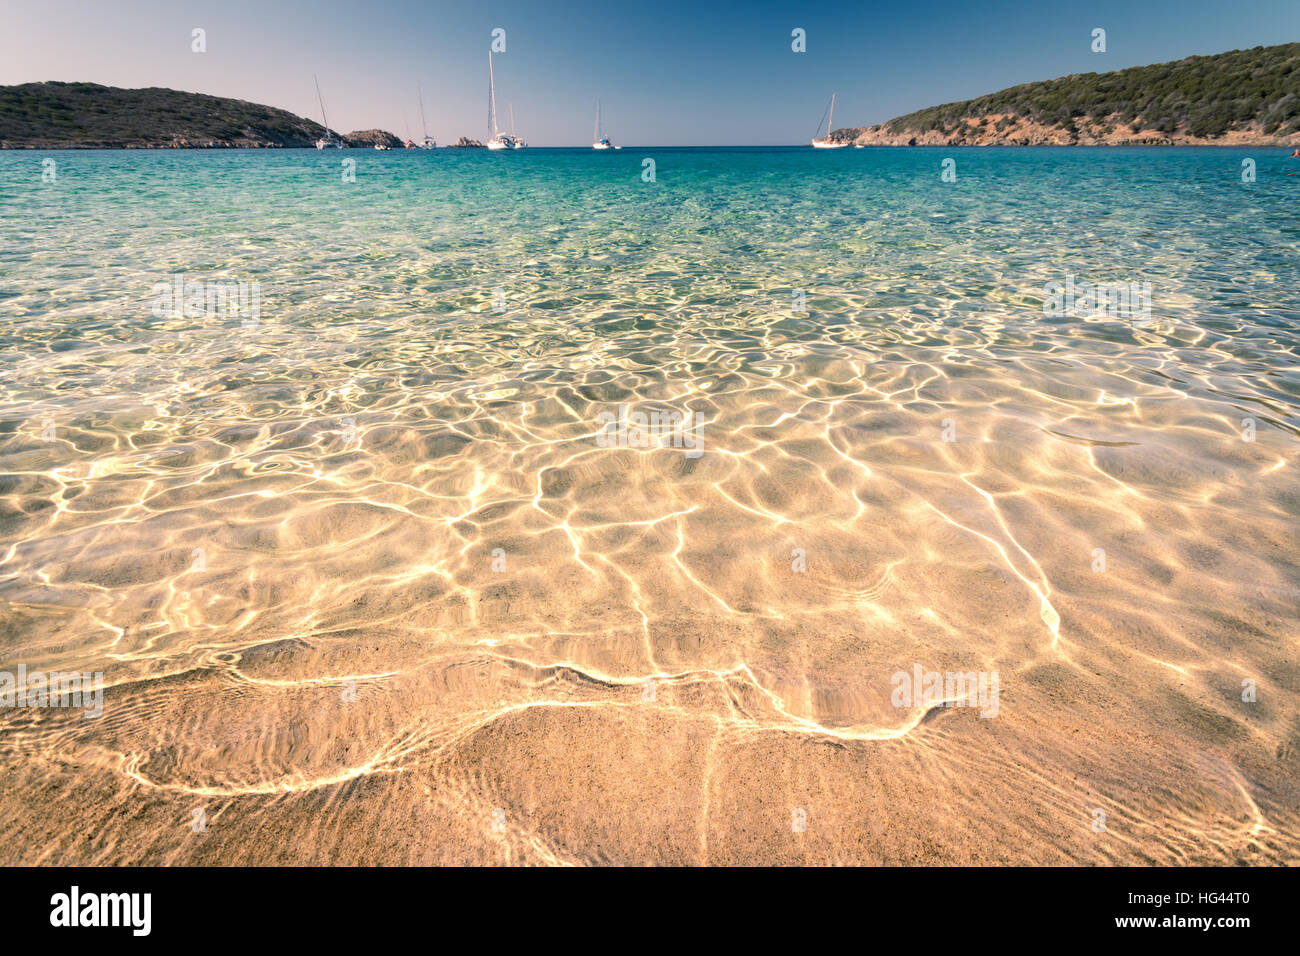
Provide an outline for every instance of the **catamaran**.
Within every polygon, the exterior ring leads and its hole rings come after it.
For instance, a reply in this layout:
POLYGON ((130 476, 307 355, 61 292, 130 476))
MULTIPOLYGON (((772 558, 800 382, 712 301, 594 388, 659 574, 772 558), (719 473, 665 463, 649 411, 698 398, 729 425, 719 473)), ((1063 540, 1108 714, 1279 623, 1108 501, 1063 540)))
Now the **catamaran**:
POLYGON ((511 133, 504 134, 499 131, 495 103, 495 92, 494 77, 491 51, 489 51, 489 76, 490 80, 489 99, 489 129, 492 134, 486 145, 489 150, 517 149, 524 148, 525 144, 511 133))
POLYGON ((833 113, 835 98, 834 92, 830 104, 829 113, 826 130, 826 136, 823 138, 814 138, 811 142, 811 146, 815 148, 827 149, 844 148, 850 144, 847 142, 840 142, 832 141, 830 137, 833 126, 833 113))
POLYGON ((417 91, 419 99, 423 138, 419 148, 426 149, 432 149, 436 147, 436 141, 428 135, 422 98, 422 91, 417 83, 417 91))
POLYGON ((592 148, 596 150, 621 149, 621 147, 614 146, 609 138, 602 134, 601 125, 600 103, 598 99, 597 103, 595 129, 594 128, 592 148))
POLYGON ((325 135, 317 140, 315 144, 317 149, 335 148, 346 148, 344 143, 334 135, 329 128, 318 80, 314 73, 314 80, 322 113, 323 125, 326 131, 325 135))

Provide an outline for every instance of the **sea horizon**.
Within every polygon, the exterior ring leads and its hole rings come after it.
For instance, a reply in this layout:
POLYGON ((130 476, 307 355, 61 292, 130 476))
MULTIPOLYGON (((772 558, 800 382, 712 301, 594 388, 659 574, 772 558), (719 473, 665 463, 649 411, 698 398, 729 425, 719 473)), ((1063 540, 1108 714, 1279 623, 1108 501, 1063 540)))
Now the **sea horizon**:
MULTIPOLYGON (((1048 149, 1113 151, 1118 150, 1295 150, 1293 145, 1276 143, 1246 144, 1235 143, 1209 144, 1170 143, 1166 144, 1067 144, 1036 143, 1032 144, 918 144, 914 145, 868 144, 817 153, 828 156, 850 154, 855 150, 914 150, 953 151, 1004 149, 1009 150, 1029 150, 1048 149)), ((318 148, 309 146, 155 146, 130 147, 64 146, 60 147, 0 147, 0 152, 28 153, 39 152, 132 152, 239 151, 255 153, 281 150, 285 151, 322 152, 318 148)), ((620 145, 609 153, 596 151, 588 144, 539 146, 529 145, 526 149, 501 151, 499 155, 521 156, 533 151, 550 150, 578 151, 603 156, 627 150, 663 149, 692 150, 812 149, 808 143, 776 144, 620 145)), ((329 154, 351 150, 411 154, 447 150, 462 152, 491 152, 482 147, 465 147, 440 144, 432 148, 414 147, 377 150, 372 146, 348 146, 330 149, 329 154)))

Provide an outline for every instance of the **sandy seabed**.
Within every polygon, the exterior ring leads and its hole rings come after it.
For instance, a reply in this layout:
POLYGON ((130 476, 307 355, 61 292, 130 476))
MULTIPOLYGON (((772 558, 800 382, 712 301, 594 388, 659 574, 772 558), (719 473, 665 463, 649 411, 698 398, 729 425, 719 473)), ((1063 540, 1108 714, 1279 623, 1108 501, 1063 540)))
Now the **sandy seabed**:
POLYGON ((54 443, 11 435, 7 525, 20 536, 5 555, 42 570, 8 586, 3 626, 31 669, 104 672, 104 716, 64 708, 3 710, 3 851, 7 863, 1284 863, 1298 856, 1293 469, 1274 440, 1239 441, 1229 421, 1159 401, 1073 410, 1038 428, 1032 410, 1083 392, 1058 360, 1024 360, 1015 410, 991 408, 991 389, 1008 387, 978 359, 832 354, 773 338, 683 389, 671 346, 617 375, 576 358, 560 383, 523 375, 488 392, 404 393, 400 406, 355 416, 354 429, 321 416, 184 424, 129 411, 65 429, 54 443), (593 424, 600 408, 661 406, 674 388, 703 419, 698 459, 675 447, 601 447, 593 424), (893 674, 929 670, 999 674, 996 714, 971 706, 895 706, 893 674))
POLYGON ((663 156, 653 189, 628 150, 603 165, 555 151, 493 167, 488 156, 369 157, 353 193, 338 183, 337 162, 317 156, 105 156, 63 161, 59 192, 6 199, 24 239, 0 386, 0 671, 103 673, 102 717, 67 708, 0 706, 0 864, 1293 864, 1300 860, 1300 596, 1297 371, 1286 180, 1261 158, 1259 188, 1244 192, 1237 158, 1180 154, 963 153, 953 185, 924 151, 684 152, 663 156), (154 317, 140 301, 158 276, 179 272, 263 279, 263 321, 154 317), (1146 320, 1046 316, 1030 292, 1066 274, 1154 281, 1157 307, 1146 320), (620 408, 698 415, 700 449, 603 440, 599 425, 620 408), (995 708, 898 699, 896 673, 997 674, 995 708), (795 279, 807 286, 805 312, 792 311, 795 279), (492 311, 506 274, 510 310, 492 311))

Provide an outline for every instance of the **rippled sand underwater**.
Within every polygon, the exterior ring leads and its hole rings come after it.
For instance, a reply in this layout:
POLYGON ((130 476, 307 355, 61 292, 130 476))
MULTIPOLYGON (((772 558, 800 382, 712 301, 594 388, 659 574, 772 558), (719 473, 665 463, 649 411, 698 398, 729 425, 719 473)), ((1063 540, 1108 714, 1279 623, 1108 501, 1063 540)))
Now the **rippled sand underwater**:
POLYGON ((0 162, 0 671, 103 673, 102 717, 71 708, 0 706, 0 863, 1281 864, 1300 862, 1300 710, 1297 428, 1300 399, 1300 163, 1266 150, 626 150, 610 156, 581 151, 386 153, 4 153, 0 162), (1067 278, 1152 283, 1150 319, 1043 315, 1043 285, 1067 278), (152 314, 156 284, 184 280, 258 282, 261 316, 152 314), (895 673, 997 674, 996 707, 897 705, 895 673), (699 448, 609 443, 601 425, 622 407, 696 414, 699 448), (941 182, 941 159, 952 154, 958 181, 941 182), (1245 156, 1257 159, 1257 182, 1240 181, 1245 156))

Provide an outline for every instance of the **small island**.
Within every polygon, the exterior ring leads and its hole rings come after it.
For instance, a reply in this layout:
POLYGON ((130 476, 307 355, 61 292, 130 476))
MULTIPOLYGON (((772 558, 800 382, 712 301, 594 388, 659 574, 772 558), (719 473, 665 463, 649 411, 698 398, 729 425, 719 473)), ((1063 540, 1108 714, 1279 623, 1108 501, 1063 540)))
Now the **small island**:
POLYGON ((342 137, 345 144, 352 148, 372 148, 381 146, 391 149, 398 149, 403 147, 403 141, 392 133, 378 129, 367 130, 350 132, 342 137))

